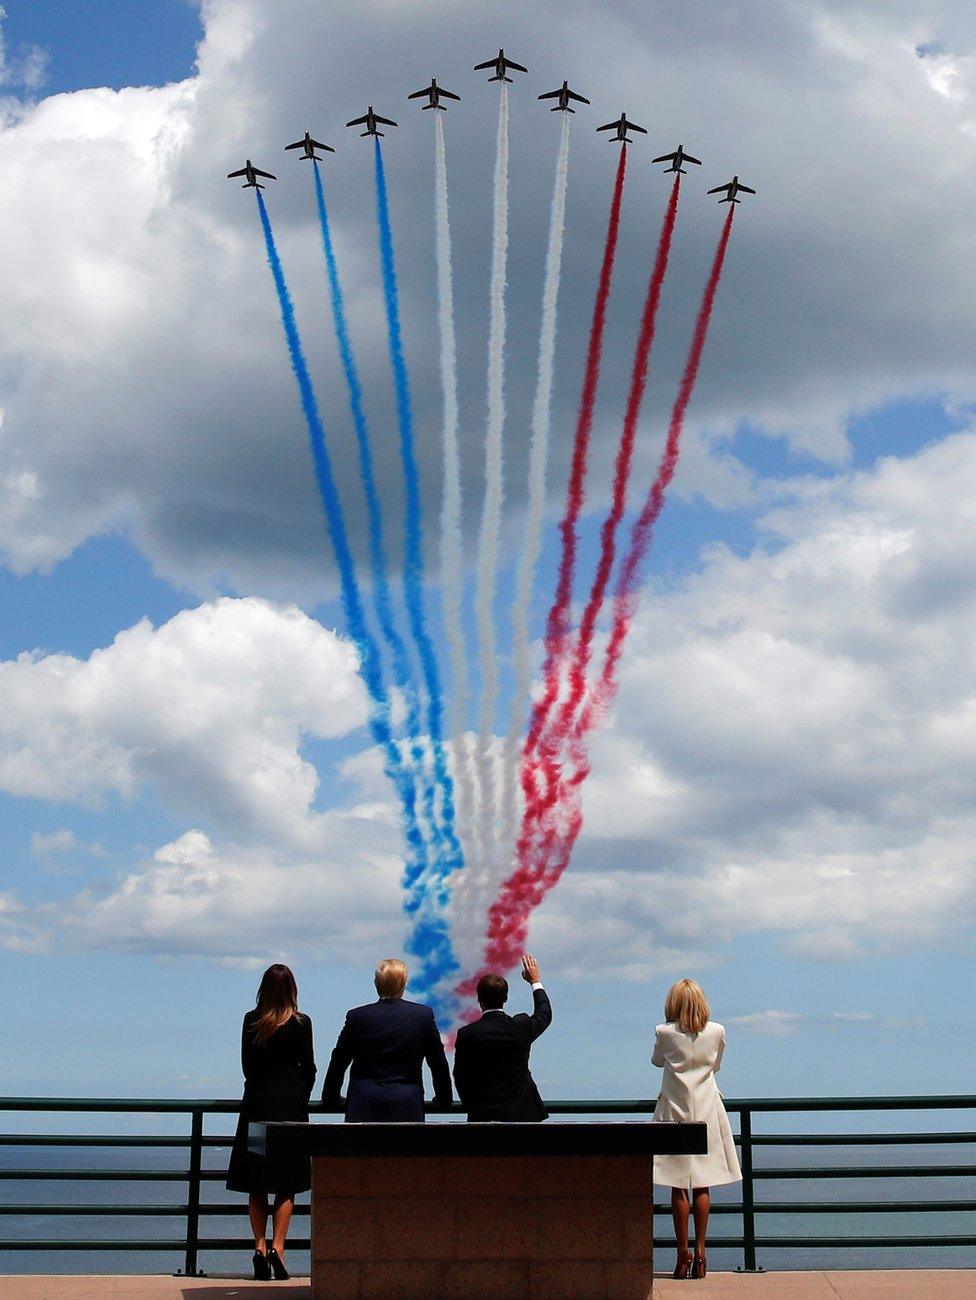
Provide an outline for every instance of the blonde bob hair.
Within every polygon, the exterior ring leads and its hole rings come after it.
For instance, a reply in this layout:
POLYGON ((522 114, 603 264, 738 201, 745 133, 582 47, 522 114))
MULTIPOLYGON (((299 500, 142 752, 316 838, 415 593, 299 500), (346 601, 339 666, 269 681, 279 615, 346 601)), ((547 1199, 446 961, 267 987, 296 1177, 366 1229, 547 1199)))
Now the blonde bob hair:
POLYGON ((381 998, 401 998, 407 985, 408 973, 405 965, 400 959, 382 959, 376 966, 374 981, 377 992, 381 998))
POLYGON ((710 1016, 710 1008, 705 994, 699 983, 685 977, 672 985, 666 997, 664 1010, 666 1021, 675 1023, 686 1033, 699 1033, 705 1028, 710 1016))

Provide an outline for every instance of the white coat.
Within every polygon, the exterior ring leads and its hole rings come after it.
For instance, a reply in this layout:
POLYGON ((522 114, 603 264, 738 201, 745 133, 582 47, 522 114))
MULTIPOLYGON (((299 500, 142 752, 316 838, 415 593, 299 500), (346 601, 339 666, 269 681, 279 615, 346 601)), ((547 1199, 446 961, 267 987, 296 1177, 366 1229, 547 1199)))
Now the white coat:
POLYGON ((653 1065, 663 1068, 662 1084, 653 1120, 677 1122, 706 1122, 708 1138, 708 1154, 695 1156, 663 1155, 654 1158, 654 1183, 679 1188, 713 1187, 739 1181, 741 1173, 730 1124, 715 1077, 720 1067, 726 1040, 725 1028, 710 1020, 698 1034, 687 1033, 673 1022, 657 1026, 652 1061, 653 1065))

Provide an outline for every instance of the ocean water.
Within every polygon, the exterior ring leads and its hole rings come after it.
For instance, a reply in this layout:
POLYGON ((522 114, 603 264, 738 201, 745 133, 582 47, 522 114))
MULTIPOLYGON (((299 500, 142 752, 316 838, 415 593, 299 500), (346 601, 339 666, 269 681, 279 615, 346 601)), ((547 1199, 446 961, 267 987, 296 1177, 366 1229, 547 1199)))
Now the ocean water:
MULTIPOLYGON (((0 1238, 82 1242, 87 1237, 172 1241, 172 1246, 149 1252, 72 1250, 0 1251, 0 1273, 176 1273, 184 1267, 184 1219, 162 1213, 143 1217, 102 1211, 91 1215, 10 1213, 8 1207, 106 1205, 162 1207, 181 1204, 186 1198, 186 1182, 74 1181, 60 1179, 14 1180, 3 1175, 27 1167, 42 1170, 180 1170, 186 1167, 187 1151, 178 1149, 44 1147, 36 1148, 0 1147, 0 1238)), ((976 1211, 954 1208, 956 1202, 976 1202, 976 1176, 935 1178, 908 1176, 863 1180, 840 1177, 787 1180, 763 1179, 756 1184, 756 1202, 813 1203, 827 1210, 815 1213, 759 1213, 757 1235, 812 1237, 853 1236, 976 1236, 976 1211), (939 1212, 830 1211, 830 1205, 882 1201, 949 1202, 953 1207, 939 1212)), ((822 1247, 758 1248, 758 1264, 769 1270, 832 1268, 976 1268, 976 1247, 822 1247)), ((976 1165, 976 1146, 965 1144, 898 1146, 759 1148, 755 1156, 756 1171, 790 1167, 976 1165)), ((204 1167, 220 1176, 202 1184, 201 1236, 247 1239, 246 1198, 222 1187, 228 1151, 210 1148, 204 1151, 204 1167), (207 1204, 236 1207, 232 1213, 207 1214, 207 1204)), ((740 1199, 739 1186, 714 1190, 710 1239, 741 1235, 741 1215, 720 1211, 740 1199)), ((198 1266, 208 1273, 246 1272, 250 1267, 250 1248, 244 1244, 240 1249, 202 1249, 198 1266)), ((670 1267, 672 1248, 664 1243, 672 1235, 666 1189, 658 1189, 655 1198, 662 1208, 655 1225, 659 1268, 670 1267)), ((741 1249, 725 1249, 709 1246, 709 1265, 715 1271, 734 1269, 742 1264, 741 1249)), ((308 1236, 307 1195, 300 1197, 291 1236, 308 1236)), ((299 1275, 308 1271, 308 1252, 295 1249, 288 1252, 289 1268, 299 1275)))

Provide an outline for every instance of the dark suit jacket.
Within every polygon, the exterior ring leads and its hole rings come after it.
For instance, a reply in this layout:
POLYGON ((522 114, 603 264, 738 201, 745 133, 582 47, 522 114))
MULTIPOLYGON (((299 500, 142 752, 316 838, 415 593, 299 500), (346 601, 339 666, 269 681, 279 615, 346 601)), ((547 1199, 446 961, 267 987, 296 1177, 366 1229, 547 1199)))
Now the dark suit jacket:
POLYGON ((452 1101, 450 1072, 433 1013, 429 1007, 398 999, 383 999, 349 1011, 332 1054, 323 1089, 323 1103, 338 1108, 343 1079, 347 1068, 351 1068, 345 1112, 346 1122, 424 1121, 423 1061, 427 1063, 432 1076, 436 1107, 448 1107, 452 1101))
POLYGON ((456 1039, 454 1077, 458 1093, 471 1121, 533 1122, 546 1119, 548 1114, 529 1070, 530 1046, 552 1022, 552 1010, 548 996, 542 988, 533 992, 534 1011, 531 1016, 523 1013, 513 1016, 499 1010, 485 1012, 480 1019, 459 1029, 456 1039))

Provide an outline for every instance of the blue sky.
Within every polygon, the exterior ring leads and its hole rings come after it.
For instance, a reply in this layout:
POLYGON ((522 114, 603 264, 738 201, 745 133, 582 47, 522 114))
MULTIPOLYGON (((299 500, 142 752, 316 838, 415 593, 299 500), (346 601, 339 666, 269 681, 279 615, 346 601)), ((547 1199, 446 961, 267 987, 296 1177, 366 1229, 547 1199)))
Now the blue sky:
MULTIPOLYGON (((435 55, 473 100, 470 65, 499 25, 477 14, 445 33, 420 5, 384 34, 341 4, 326 46, 316 5, 297 6, 293 28, 281 30, 265 0, 213 4, 199 68, 200 15, 191 3, 6 4, 3 151, 11 181, 3 278, 14 285, 2 351, 0 661, 34 656, 11 681, 0 743, 0 972, 11 995, 9 1034, 28 1047, 0 1067, 5 1093, 230 1095, 238 1089, 237 1031, 263 963, 283 955, 295 965, 323 1063, 346 1006, 368 996, 371 961, 400 946, 399 834, 340 638, 343 625, 251 201, 221 179, 249 151, 283 177, 269 198, 350 500, 356 477, 324 304, 308 197, 276 151, 308 125, 344 148, 328 178, 353 327, 377 431, 390 417, 366 161, 339 133, 361 98, 387 96, 404 120, 388 151, 433 567, 439 479, 428 222, 429 140, 400 102, 435 55), (53 167, 26 189, 23 177, 67 138, 80 165, 65 192, 53 167), (23 274, 43 233, 52 278, 32 287, 23 274)), ((677 484, 660 523, 615 717, 595 746, 585 832, 569 874, 537 915, 531 934, 557 1007, 554 1028, 536 1049, 537 1077, 551 1096, 648 1095, 657 1086, 646 1057, 669 981, 697 974, 731 1033, 724 1088, 729 1095, 965 1091, 972 1085, 971 1013, 956 995, 971 979, 975 885, 970 839, 976 744, 968 541, 974 515, 968 272, 954 255, 968 237, 953 156, 972 153, 972 31, 949 5, 932 33, 897 7, 863 27, 768 20, 769 47, 790 51, 751 103, 735 108, 737 79, 755 74, 748 22, 720 54, 697 21, 678 37, 705 94, 683 97, 679 58, 657 53, 660 97, 644 101, 628 44, 633 7, 621 3, 598 39, 663 146, 678 129, 725 165, 734 145, 721 122, 735 111, 760 198, 739 216, 677 484), (860 129, 878 164, 848 173, 835 210, 815 210, 805 190, 826 177, 835 130, 866 85, 876 90, 860 129), (887 151, 900 148, 905 114, 917 121, 929 183, 888 226, 887 151), (810 121, 768 122, 791 75, 810 121), (932 1079, 925 1041, 950 1035, 963 1044, 932 1079), (800 180, 778 162, 786 139, 805 129, 800 180), (909 57, 923 37, 947 44, 909 57)), ((506 605, 523 518, 521 470, 553 137, 537 132, 514 97, 507 507, 499 601, 504 699, 509 691, 506 605)), ((574 148, 557 370, 551 495, 532 634, 539 635, 557 558, 555 531, 607 189, 607 153, 582 136, 574 148)), ((483 422, 487 188, 493 124, 483 112, 451 159, 457 265, 468 558, 474 558, 483 422)), ((629 186, 580 566, 592 567, 648 246, 663 197, 649 169, 635 166, 629 186)), ((646 481, 720 214, 687 191, 635 477, 646 481)), ((544 62, 547 27, 567 63, 579 34, 554 5, 532 18, 508 8, 504 41, 544 62)), ((384 505, 395 518, 400 493, 392 454, 379 458, 384 505)), ((666 49, 670 18, 660 5, 644 39, 666 49)), ((441 661, 446 660, 435 573, 429 595, 441 661)), ((593 102, 619 112, 612 90, 597 83, 593 102)))

